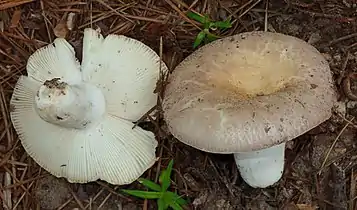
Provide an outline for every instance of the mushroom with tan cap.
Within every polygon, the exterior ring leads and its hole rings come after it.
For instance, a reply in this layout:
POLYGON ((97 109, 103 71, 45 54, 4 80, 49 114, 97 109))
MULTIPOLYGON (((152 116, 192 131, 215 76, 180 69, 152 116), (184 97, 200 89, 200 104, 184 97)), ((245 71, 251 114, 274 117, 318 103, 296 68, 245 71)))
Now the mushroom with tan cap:
POLYGON ((284 166, 284 159, 285 143, 301 135, 330 118, 333 105, 336 100, 336 94, 333 87, 332 78, 328 63, 320 53, 312 46, 297 38, 277 33, 256 31, 243 33, 217 40, 198 49, 178 65, 169 77, 162 106, 164 111, 164 116, 170 132, 179 140, 193 147, 206 152, 227 154, 234 153, 235 160, 242 177, 249 186, 263 188, 272 185, 281 178, 284 166))
POLYGON ((64 38, 56 38, 52 44, 39 49, 28 59, 27 68, 27 76, 21 76, 16 84, 11 101, 12 110, 11 115, 12 122, 27 153, 42 167, 57 177, 65 177, 70 182, 84 183, 101 179, 113 184, 119 185, 128 184, 134 181, 155 163, 157 142, 153 133, 138 127, 133 128, 135 122, 156 105, 157 97, 154 91, 161 70, 166 71, 166 66, 155 52, 141 42, 122 35, 108 35, 105 39, 99 31, 87 28, 84 32, 83 45, 83 57, 81 65, 77 59, 73 48, 64 38))

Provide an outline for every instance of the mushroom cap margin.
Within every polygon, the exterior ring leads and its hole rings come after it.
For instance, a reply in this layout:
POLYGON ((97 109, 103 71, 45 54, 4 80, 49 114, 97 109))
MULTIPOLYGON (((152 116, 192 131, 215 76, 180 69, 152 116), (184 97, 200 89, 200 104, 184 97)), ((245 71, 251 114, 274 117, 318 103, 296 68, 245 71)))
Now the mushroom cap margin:
POLYGON ((47 122, 41 119, 36 112, 34 98, 37 90, 41 84, 34 80, 25 76, 21 76, 16 84, 13 95, 10 102, 12 108, 10 115, 12 123, 26 152, 43 168, 54 176, 66 178, 69 182, 76 183, 86 183, 100 179, 112 184, 119 185, 129 184, 133 182, 137 179, 156 162, 156 149, 158 144, 153 133, 137 127, 133 130, 133 123, 115 116, 107 116, 99 123, 89 128, 82 130, 64 128, 47 122))
POLYGON ((328 62, 323 57, 318 50, 304 41, 294 37, 278 33, 256 31, 243 33, 217 40, 198 49, 178 65, 169 77, 162 106, 164 113, 165 120, 171 133, 179 140, 186 144, 203 151, 215 153, 235 153, 259 150, 291 140, 305 133, 330 118, 333 105, 336 100, 336 94, 328 62), (283 89, 271 94, 247 98, 230 90, 224 90, 217 85, 217 81, 211 78, 222 78, 228 80, 227 75, 221 74, 223 66, 229 61, 247 56, 244 52, 254 52, 261 56, 256 58, 264 60, 268 53, 275 55, 279 54, 278 59, 268 62, 270 68, 277 68, 281 60, 290 61, 297 70, 295 78, 283 89), (280 57, 283 51, 286 56, 280 57))

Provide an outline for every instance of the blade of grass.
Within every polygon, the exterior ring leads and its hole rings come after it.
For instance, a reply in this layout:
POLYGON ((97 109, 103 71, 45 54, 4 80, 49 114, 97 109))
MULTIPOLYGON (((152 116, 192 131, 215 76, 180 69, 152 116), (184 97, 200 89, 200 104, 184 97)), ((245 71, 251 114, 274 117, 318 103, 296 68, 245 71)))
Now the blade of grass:
POLYGON ((187 203, 188 202, 181 197, 175 193, 173 192, 167 192, 166 191, 165 196, 162 196, 165 198, 180 205, 186 205, 187 203))
POLYGON ((166 192, 169 187, 171 183, 171 180, 170 180, 173 164, 173 158, 169 163, 166 169, 164 170, 163 170, 161 178, 160 176, 161 186, 161 190, 166 192))
POLYGON ((204 31, 200 31, 202 32, 198 32, 200 33, 197 35, 193 45, 193 48, 197 48, 203 41, 206 37, 206 33, 204 31))
POLYGON ((157 200, 158 210, 165 210, 165 204, 163 199, 161 198, 157 200))
POLYGON ((208 29, 205 29, 204 31, 206 35, 205 44, 206 44, 215 40, 219 39, 220 37, 212 33, 210 33, 208 29))
POLYGON ((203 24, 207 21, 206 20, 204 16, 201 16, 201 15, 191 11, 189 11, 186 13, 187 17, 189 17, 191 19, 195 20, 201 23, 202 24, 203 24))
POLYGON ((178 195, 176 194, 174 194, 173 197, 174 202, 178 203, 180 205, 186 205, 188 202, 184 199, 178 195))
POLYGON ((211 21, 212 22, 207 14, 204 15, 204 20, 203 25, 204 29, 208 29, 210 25, 211 21))
POLYGON ((152 190, 157 191, 161 191, 161 189, 160 185, 156 184, 156 183, 151 181, 147 179, 141 178, 139 178, 138 181, 139 182, 146 187, 152 190))
POLYGON ((172 203, 169 205, 172 209, 177 210, 183 210, 183 209, 179 204, 175 203, 172 203))
POLYGON ((232 23, 231 25, 230 20, 226 20, 228 21, 223 21, 211 22, 210 24, 210 28, 213 27, 221 29, 227 29, 232 27, 232 23))
POLYGON ((140 198, 147 199, 157 199, 161 197, 162 197, 163 193, 161 192, 151 192, 136 190, 121 190, 126 193, 140 198))

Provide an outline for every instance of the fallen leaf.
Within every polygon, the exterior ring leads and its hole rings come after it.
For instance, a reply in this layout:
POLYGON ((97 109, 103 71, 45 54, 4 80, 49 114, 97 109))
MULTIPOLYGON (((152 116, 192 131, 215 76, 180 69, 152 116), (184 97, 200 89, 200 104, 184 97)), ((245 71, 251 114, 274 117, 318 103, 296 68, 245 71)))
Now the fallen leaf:
POLYGON ((298 209, 299 210, 316 210, 317 208, 317 206, 316 205, 304 204, 296 204, 296 205, 298 209))
POLYGON ((22 12, 20 11, 22 10, 15 10, 12 16, 10 28, 16 28, 18 25, 20 21, 22 12))
POLYGON ((11 0, 13 1, 8 1, 0 2, 0 10, 4 10, 18 6, 20 6, 20 5, 36 1, 34 0, 11 0))
POLYGON ((4 23, 1 19, 0 24, 0 31, 3 32, 4 32, 4 23))
POLYGON ((318 209, 316 205, 304 204, 298 204, 290 203, 286 206, 285 206, 284 210, 314 210, 318 209))
POLYGON ((61 38, 65 38, 67 35, 69 31, 67 27, 67 24, 62 21, 58 23, 54 29, 54 33, 56 37, 61 38))

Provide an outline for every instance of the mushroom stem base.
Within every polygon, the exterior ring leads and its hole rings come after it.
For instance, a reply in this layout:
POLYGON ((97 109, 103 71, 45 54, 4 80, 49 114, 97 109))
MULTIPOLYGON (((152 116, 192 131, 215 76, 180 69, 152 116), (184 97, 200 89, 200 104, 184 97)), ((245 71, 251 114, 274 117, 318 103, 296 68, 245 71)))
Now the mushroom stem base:
POLYGON ((238 153, 234 154, 235 161, 242 178, 247 184, 254 188, 264 188, 272 185, 279 181, 282 176, 284 168, 285 142, 284 143, 268 148, 252 152, 238 153))
POLYGON ((37 112, 42 119, 50 123, 58 125, 62 127, 78 129, 83 129, 96 122, 101 119, 105 112, 105 99, 100 89, 93 85, 85 83, 70 85, 57 79, 53 79, 45 82, 40 88, 36 97, 36 104, 37 112))

